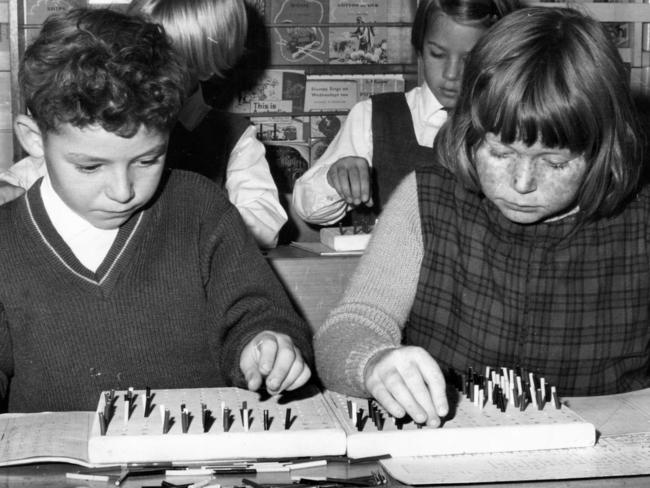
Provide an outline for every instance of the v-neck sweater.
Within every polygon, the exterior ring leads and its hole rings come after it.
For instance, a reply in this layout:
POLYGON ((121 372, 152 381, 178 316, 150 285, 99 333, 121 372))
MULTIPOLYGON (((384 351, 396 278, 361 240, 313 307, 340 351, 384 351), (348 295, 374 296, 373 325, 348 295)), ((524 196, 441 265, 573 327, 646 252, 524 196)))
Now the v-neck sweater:
POLYGON ((224 192, 207 179, 188 172, 168 171, 153 202, 123 225, 103 262, 94 273, 83 266, 53 228, 42 203, 38 183, 19 199, 0 207, 0 360, 0 394, 11 412, 54 410, 94 410, 102 390, 151 387, 156 388, 246 386, 238 365, 242 349, 259 331, 270 329, 290 335, 309 363, 312 357, 309 328, 294 310, 280 284, 247 231, 236 208, 229 203, 224 192))

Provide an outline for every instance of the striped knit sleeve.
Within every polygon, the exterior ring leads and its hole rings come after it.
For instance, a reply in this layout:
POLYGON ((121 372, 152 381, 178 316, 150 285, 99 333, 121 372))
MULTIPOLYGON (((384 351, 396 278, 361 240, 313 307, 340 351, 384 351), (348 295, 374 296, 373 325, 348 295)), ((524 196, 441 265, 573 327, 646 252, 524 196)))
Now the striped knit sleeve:
POLYGON ((377 352, 400 345, 404 326, 414 301, 422 259, 423 249, 415 174, 411 172, 397 188, 382 213, 371 240, 339 304, 330 313, 325 322, 316 333, 314 343, 318 373, 326 388, 357 396, 367 396, 363 381, 363 374, 366 363, 377 352))

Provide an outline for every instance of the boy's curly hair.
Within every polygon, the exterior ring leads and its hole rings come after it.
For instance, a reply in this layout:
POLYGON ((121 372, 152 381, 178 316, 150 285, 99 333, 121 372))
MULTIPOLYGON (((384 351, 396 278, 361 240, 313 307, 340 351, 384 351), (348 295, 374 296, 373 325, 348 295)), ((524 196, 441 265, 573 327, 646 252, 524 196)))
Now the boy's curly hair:
POLYGON ((131 137, 143 125, 148 128, 167 132, 172 128, 183 102, 188 83, 185 65, 177 57, 162 27, 137 16, 131 16, 108 9, 87 9, 81 8, 50 16, 46 20, 38 37, 26 50, 20 64, 19 81, 27 108, 43 132, 56 131, 60 123, 68 123, 80 128, 96 125, 124 137, 131 137))

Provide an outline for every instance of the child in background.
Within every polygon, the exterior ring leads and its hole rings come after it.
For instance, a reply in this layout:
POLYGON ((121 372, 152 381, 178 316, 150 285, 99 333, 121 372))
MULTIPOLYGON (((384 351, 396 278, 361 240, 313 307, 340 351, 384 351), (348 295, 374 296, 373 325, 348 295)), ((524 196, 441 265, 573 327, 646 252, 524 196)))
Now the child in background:
POLYGON ((190 172, 165 169, 166 142, 183 102, 187 83, 186 65, 177 57, 162 27, 137 17, 103 9, 78 9, 48 18, 35 42, 25 51, 18 76, 29 113, 15 119, 16 136, 30 156, 44 159, 48 171, 21 197, 0 207, 0 275, 0 396, 12 412, 94 409, 101 390, 148 386, 155 388, 238 386, 256 390, 264 384, 269 393, 295 389, 310 379, 310 329, 295 313, 283 289, 256 246, 237 211, 211 181, 190 172))
POLYGON ((293 194, 293 206, 300 217, 309 223, 321 225, 331 225, 342 219, 350 209, 364 205, 372 208, 376 216, 400 180, 418 165, 431 163, 433 139, 447 116, 446 110, 453 108, 456 104, 466 56, 480 36, 500 18, 519 7, 518 0, 421 0, 418 5, 412 29, 411 42, 417 54, 424 77, 423 84, 406 93, 391 93, 376 95, 355 105, 349 113, 341 130, 318 161, 296 182, 293 194))
MULTIPOLYGON (((288 219, 279 201, 278 192, 265 157, 265 146, 257 139, 255 127, 244 117, 212 109, 203 99, 200 82, 213 76, 222 78, 234 66, 244 51, 248 25, 245 4, 240 0, 136 0, 129 6, 129 13, 140 13, 163 25, 175 47, 187 63, 190 75, 189 94, 170 137, 167 159, 167 164, 172 167, 195 171, 211 179, 226 190, 230 201, 236 206, 260 247, 267 248, 276 247, 279 232, 288 219)), ((12 166, 8 171, 0 175, 0 203, 12 200, 45 174, 44 161, 27 158, 12 166)))
POLYGON ((638 184, 642 158, 626 68, 601 23, 569 8, 526 8, 502 18, 476 45, 467 62, 458 105, 436 138, 434 163, 417 169, 403 180, 386 207, 344 297, 315 335, 317 369, 325 387, 355 395, 374 397, 396 417, 408 414, 416 421, 436 425, 448 411, 443 371, 491 366, 522 367, 539 372, 564 395, 611 394, 650 386, 650 190, 638 184))

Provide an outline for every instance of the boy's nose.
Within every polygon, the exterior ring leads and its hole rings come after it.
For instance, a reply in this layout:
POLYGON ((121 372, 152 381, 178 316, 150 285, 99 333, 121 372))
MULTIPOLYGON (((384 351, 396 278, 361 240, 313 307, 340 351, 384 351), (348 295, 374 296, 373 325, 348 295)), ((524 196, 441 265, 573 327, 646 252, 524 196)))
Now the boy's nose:
POLYGON ((131 200, 135 195, 133 184, 128 174, 123 174, 120 172, 113 175, 113 177, 107 188, 107 195, 113 200, 121 203, 125 203, 131 200))

